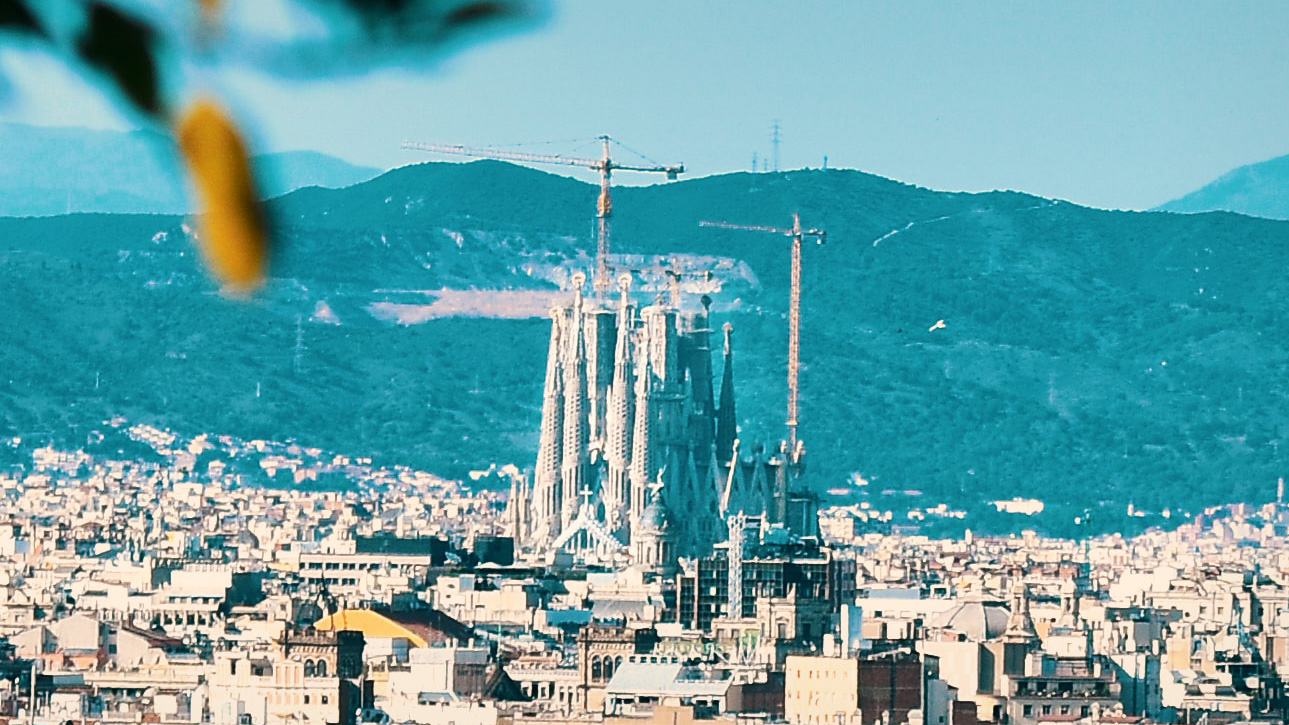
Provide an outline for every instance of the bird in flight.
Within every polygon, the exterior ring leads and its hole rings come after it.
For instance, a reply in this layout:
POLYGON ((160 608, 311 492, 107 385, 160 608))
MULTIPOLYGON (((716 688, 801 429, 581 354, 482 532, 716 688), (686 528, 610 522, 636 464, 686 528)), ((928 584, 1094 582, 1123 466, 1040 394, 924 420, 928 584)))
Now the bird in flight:
POLYGON ((928 332, 933 332, 937 330, 944 329, 946 328, 945 320, 941 319, 929 328, 928 332))

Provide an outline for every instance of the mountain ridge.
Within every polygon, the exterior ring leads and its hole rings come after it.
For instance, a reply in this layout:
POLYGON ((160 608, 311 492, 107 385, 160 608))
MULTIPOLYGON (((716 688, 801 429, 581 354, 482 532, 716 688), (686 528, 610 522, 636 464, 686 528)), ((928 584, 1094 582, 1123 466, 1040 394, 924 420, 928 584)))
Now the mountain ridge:
MULTIPOLYGON (((1289 285, 1277 271, 1289 258, 1289 223, 1228 214, 1186 215, 1098 210, 1013 192, 940 193, 852 170, 719 175, 656 186, 615 188, 613 250, 651 264, 677 256, 687 264, 717 264, 714 323, 733 323, 741 437, 771 445, 783 432, 788 246, 780 236, 698 227, 702 219, 783 226, 797 210, 806 224, 828 229, 828 243, 804 249, 801 423, 813 486, 823 492, 862 477, 875 507, 946 503, 970 509, 972 530, 1053 527, 1091 506, 1110 528, 1138 525, 1124 518, 1127 503, 1157 514, 1233 500, 1266 501, 1283 464, 1277 449, 1289 434, 1289 347, 1283 341, 1289 285), (1036 496, 1047 501, 1051 518, 1017 520, 991 511, 988 500, 1036 496)), ((596 187, 578 181, 495 162, 407 166, 343 190, 302 189, 268 203, 282 243, 268 288, 250 304, 226 302, 206 277, 180 217, 110 215, 0 221, 0 274, 24 312, 1 320, 0 428, 15 432, 81 430, 109 412, 187 430, 299 439, 327 449, 400 461, 455 477, 494 461, 533 465, 549 322, 537 317, 383 316, 374 310, 426 308, 445 290, 495 290, 557 297, 569 270, 590 266, 596 187)), ((641 303, 666 292, 663 282, 639 293, 641 303)))
POLYGON ((1213 211, 1224 211, 1277 220, 1289 220, 1289 154, 1242 166, 1230 171, 1195 191, 1156 207, 1153 211, 1167 211, 1183 213, 1197 213, 1213 211))

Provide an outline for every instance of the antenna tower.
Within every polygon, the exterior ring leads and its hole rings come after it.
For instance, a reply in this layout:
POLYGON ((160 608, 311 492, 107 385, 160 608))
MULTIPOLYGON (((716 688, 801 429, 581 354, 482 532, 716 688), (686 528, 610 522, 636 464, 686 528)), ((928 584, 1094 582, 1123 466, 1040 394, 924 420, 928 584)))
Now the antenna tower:
POLYGON ((780 153, 781 131, 780 122, 776 119, 773 123, 771 140, 773 151, 773 171, 777 173, 780 169, 780 153))

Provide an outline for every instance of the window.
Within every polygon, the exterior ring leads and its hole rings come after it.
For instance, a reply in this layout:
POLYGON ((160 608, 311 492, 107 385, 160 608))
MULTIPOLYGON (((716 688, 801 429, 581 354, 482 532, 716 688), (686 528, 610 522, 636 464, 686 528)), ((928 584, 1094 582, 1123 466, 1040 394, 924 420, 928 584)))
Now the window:
POLYGON ((304 704, 308 705, 311 701, 311 696, 306 694, 303 699, 304 704))
POLYGON ((322 697, 321 695, 321 704, 325 705, 329 704, 329 698, 327 695, 323 695, 322 697))
POLYGON ((1031 718, 1033 715, 1033 705, 1027 704, 1023 706, 1023 717, 1027 718, 1031 718))
POLYGON ((321 677, 326 677, 328 673, 328 666, 326 660, 319 660, 316 664, 316 676, 321 677))
POLYGON ((304 677, 314 677, 316 672, 315 664, 313 660, 306 660, 304 667, 304 677))

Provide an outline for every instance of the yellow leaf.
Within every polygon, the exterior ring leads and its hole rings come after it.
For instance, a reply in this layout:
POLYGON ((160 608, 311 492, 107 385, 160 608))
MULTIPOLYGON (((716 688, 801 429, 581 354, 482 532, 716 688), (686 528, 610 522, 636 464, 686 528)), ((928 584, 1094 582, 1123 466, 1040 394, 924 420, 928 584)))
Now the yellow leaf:
POLYGON ((180 148, 201 200, 203 210, 198 238, 208 264, 218 278, 234 292, 247 293, 262 284, 265 272, 268 240, 263 215, 256 192, 246 148, 236 128, 215 104, 201 100, 180 118, 176 133, 180 148))
POLYGON ((213 20, 219 13, 221 4, 220 0, 199 0, 199 4, 203 13, 207 20, 213 20))

